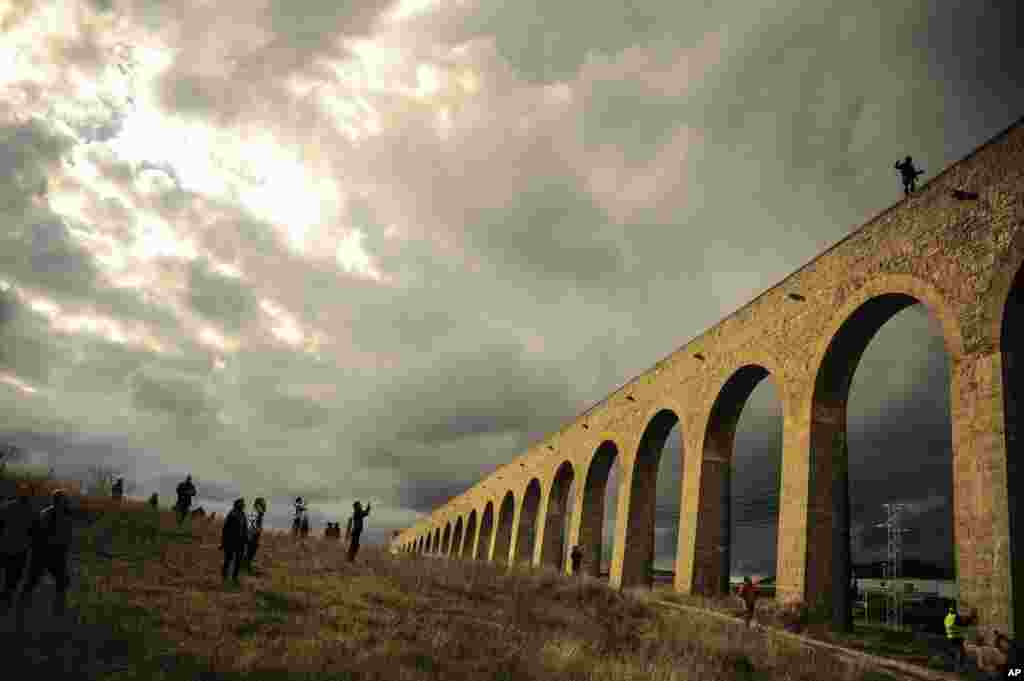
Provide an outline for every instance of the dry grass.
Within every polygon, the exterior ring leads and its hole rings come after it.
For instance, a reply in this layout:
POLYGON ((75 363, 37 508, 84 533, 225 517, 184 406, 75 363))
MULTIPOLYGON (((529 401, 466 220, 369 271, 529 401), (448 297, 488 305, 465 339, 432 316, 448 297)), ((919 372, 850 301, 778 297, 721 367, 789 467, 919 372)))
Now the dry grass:
POLYGON ((83 499, 77 502, 104 517, 78 534, 78 576, 71 595, 76 620, 53 638, 24 639, 24 656, 46 666, 51 678, 77 678, 87 668, 91 678, 120 679, 378 679, 391 681, 555 679, 605 681, 640 679, 659 681, 770 679, 860 681, 865 675, 822 653, 800 649, 725 622, 655 607, 642 595, 615 591, 592 579, 575 580, 544 570, 389 554, 373 546, 364 547, 355 565, 345 562, 341 543, 312 538, 301 544, 285 534, 266 533, 257 557, 258 575, 243 577, 241 587, 225 586, 220 579, 219 523, 193 522, 179 529, 172 516, 129 501, 117 509, 111 502, 83 499))

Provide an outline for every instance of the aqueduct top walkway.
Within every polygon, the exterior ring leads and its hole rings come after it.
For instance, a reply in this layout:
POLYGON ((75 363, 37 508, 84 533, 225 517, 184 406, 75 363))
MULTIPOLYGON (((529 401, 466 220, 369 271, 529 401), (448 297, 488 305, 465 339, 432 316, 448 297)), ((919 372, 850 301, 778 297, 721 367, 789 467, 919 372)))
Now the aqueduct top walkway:
POLYGON ((1024 118, 929 182, 918 193, 890 207, 831 248, 506 465, 399 534, 392 542, 397 549, 562 566, 562 523, 568 521, 568 542, 586 546, 582 569, 596 575, 600 554, 605 483, 613 460, 621 465, 610 582, 616 588, 647 583, 653 548, 655 480, 661 449, 670 430, 679 422, 682 435, 682 484, 675 589, 685 592, 716 592, 727 588, 729 560, 729 478, 735 428, 746 399, 759 381, 771 375, 782 403, 783 434, 776 587, 779 598, 823 604, 839 616, 848 606, 845 586, 850 562, 847 496, 846 405, 853 371, 872 336, 894 313, 919 302, 939 321, 950 361, 955 563, 963 606, 978 608, 981 626, 1024 632, 1024 523, 1018 407, 1024 386, 1024 364, 1015 353, 1024 338, 1024 118), (567 493, 576 479, 573 517, 566 519, 567 493), (954 196, 953 189, 977 193, 976 200, 954 196))

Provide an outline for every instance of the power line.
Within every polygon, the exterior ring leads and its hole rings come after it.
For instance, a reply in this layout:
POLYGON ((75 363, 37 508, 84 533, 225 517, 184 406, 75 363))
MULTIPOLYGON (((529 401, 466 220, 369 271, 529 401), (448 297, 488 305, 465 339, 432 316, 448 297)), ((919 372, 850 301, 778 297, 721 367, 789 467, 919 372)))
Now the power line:
POLYGON ((909 530, 902 526, 902 515, 908 505, 904 503, 888 503, 883 505, 887 515, 886 522, 874 526, 887 528, 887 562, 885 568, 885 574, 888 588, 886 616, 887 624, 895 629, 901 629, 903 616, 902 600, 903 594, 897 587, 897 580, 903 577, 903 535, 909 530))

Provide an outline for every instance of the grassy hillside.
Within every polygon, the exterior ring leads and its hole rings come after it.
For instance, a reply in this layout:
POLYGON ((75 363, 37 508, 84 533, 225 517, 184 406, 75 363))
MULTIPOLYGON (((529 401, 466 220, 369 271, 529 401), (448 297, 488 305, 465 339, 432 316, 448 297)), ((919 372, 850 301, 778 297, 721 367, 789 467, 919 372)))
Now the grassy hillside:
POLYGON ((72 505, 89 509, 95 521, 77 530, 69 614, 60 622, 48 616, 53 585, 43 583, 24 633, 13 633, 13 616, 0 619, 6 651, 13 651, 15 665, 31 664, 44 678, 185 679, 435 680, 626 679, 683 680, 767 679, 860 681, 889 678, 849 668, 825 654, 793 647, 728 623, 653 607, 643 595, 616 592, 593 580, 575 580, 543 570, 505 570, 497 566, 391 554, 367 545, 354 566, 345 562, 341 543, 312 538, 302 544, 283 534, 265 535, 256 576, 243 576, 241 587, 225 586, 220 578, 219 523, 196 521, 179 528, 171 514, 128 501, 119 509, 109 501, 75 497, 72 505))

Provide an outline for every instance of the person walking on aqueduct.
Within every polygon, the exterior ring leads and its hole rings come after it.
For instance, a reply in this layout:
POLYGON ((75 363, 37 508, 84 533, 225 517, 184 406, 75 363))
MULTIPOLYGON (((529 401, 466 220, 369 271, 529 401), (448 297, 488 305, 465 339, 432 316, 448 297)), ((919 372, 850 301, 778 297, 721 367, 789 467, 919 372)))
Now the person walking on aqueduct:
POLYGON ((902 162, 897 162, 894 167, 900 171, 902 179, 905 196, 908 196, 915 191, 917 178, 925 172, 914 167, 912 157, 908 155, 902 162))
POLYGON ((363 510, 360 502, 356 501, 353 505, 353 514, 350 520, 351 530, 350 541, 348 553, 348 561, 353 562, 359 549, 359 540, 363 527, 363 519, 370 514, 371 505, 368 501, 367 508, 363 510))

